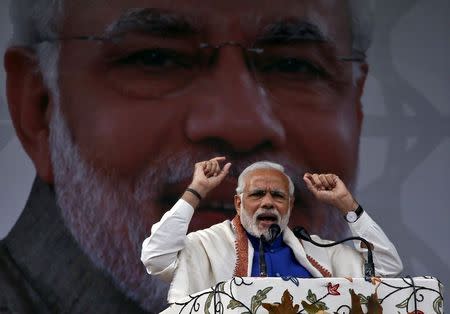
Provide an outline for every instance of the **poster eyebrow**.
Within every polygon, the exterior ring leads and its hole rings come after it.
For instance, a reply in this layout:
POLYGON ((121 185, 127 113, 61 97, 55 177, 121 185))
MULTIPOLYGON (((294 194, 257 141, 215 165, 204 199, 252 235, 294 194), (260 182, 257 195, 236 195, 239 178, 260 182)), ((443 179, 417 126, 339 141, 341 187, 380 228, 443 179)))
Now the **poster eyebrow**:
POLYGON ((179 37, 192 36, 198 34, 200 27, 198 23, 194 21, 194 18, 170 11, 153 8, 139 8, 137 9, 131 9, 127 11, 115 21, 108 26, 105 31, 105 37, 112 37, 119 36, 131 32, 140 32, 147 33, 152 35, 168 37, 179 37))
POLYGON ((299 19, 285 19, 266 25, 257 39, 257 43, 271 43, 301 41, 306 41, 329 42, 330 40, 320 28, 320 27, 313 23, 312 22, 299 19))

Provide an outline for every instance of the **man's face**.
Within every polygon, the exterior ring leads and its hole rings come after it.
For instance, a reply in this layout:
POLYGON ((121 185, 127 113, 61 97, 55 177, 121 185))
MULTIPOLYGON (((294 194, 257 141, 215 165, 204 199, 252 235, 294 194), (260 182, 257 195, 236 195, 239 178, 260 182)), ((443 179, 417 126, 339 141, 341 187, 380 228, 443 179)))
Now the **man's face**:
MULTIPOLYGON (((336 57, 351 55, 350 25, 344 1, 293 0, 273 1, 224 1, 177 0, 173 1, 121 0, 85 1, 66 1, 66 16, 61 37, 88 35, 121 35, 110 41, 64 40, 61 47, 59 77, 61 111, 67 122, 70 137, 82 162, 91 170, 85 172, 95 177, 98 184, 91 185, 100 195, 84 206, 63 202, 66 211, 73 214, 72 231, 81 243, 94 252, 99 260, 110 258, 113 265, 120 255, 124 264, 136 260, 134 280, 121 279, 131 272, 129 267, 126 272, 111 266, 110 272, 125 286, 143 290, 137 278, 144 274, 138 264, 140 242, 148 235, 150 228, 176 201, 190 182, 194 163, 224 154, 233 164, 231 173, 222 184, 203 201, 192 220, 191 229, 204 228, 234 215, 233 196, 238 174, 248 164, 258 160, 271 160, 284 165, 296 185, 296 203, 292 211, 291 224, 302 224, 313 232, 329 235, 342 227, 324 206, 314 203, 300 180, 304 172, 335 172, 350 186, 355 176, 361 119, 359 99, 360 91, 353 83, 351 63, 338 61, 336 57), (92 226, 98 229, 99 241, 84 245, 80 230, 88 227, 83 212, 90 212, 92 226), (104 255, 95 252, 97 243, 109 243, 104 255), (207 42, 213 46, 228 43, 217 51, 202 44, 207 42), (108 210, 109 200, 116 201, 115 210, 108 210), (101 182, 107 194, 102 196, 101 182), (107 223, 97 222, 107 218, 107 223)), ((67 185, 66 180, 73 180, 73 191, 85 189, 75 169, 72 177, 60 175, 59 185, 67 185)), ((86 243, 92 240, 86 231, 86 243)))
POLYGON ((293 197, 289 195, 289 185, 287 177, 279 171, 274 169, 257 169, 247 174, 245 178, 245 187, 242 194, 235 196, 235 206, 241 218, 241 223, 248 232, 259 238, 263 233, 268 240, 270 237, 268 231, 271 224, 279 224, 282 231, 285 228, 289 220, 290 212, 293 202, 293 197))

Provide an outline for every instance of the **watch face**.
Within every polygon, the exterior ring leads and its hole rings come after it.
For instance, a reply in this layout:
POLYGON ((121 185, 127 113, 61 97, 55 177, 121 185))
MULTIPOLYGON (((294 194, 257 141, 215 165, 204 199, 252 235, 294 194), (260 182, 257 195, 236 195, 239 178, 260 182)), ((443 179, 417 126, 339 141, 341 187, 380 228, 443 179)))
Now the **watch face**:
POLYGON ((357 212, 351 211, 349 211, 346 215, 346 217, 345 215, 347 221, 350 222, 354 222, 356 221, 358 217, 356 213, 357 212))

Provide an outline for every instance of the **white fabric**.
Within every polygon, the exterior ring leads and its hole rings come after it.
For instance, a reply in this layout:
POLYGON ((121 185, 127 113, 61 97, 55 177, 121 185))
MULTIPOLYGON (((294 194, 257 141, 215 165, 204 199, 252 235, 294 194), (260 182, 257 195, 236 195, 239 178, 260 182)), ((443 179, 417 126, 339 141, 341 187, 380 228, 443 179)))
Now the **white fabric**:
MULTIPOLYGON (((169 302, 173 302, 185 296, 207 288, 232 277, 236 262, 235 241, 236 237, 230 221, 225 221, 206 229, 186 234, 194 210, 190 204, 181 199, 163 217, 159 222, 153 225, 150 237, 144 240, 142 247, 141 259, 149 274, 155 275, 168 282, 172 281, 168 297, 169 302)), ((307 255, 311 257, 331 273, 333 277, 364 277, 362 253, 368 250, 360 248, 359 243, 355 245, 356 249, 345 245, 340 245, 326 249, 317 247, 307 242, 300 242, 294 235, 288 227, 283 233, 283 240, 292 249, 297 260, 315 277, 324 277, 308 260, 307 255)), ((398 275, 402 269, 402 263, 395 248, 378 225, 364 212, 358 221, 348 225, 353 235, 363 237, 374 245, 374 263, 376 267, 376 275, 385 277, 398 275)), ((248 276, 250 276, 253 256, 253 247, 248 240, 248 276)), ((312 236, 315 241, 328 242, 316 236, 312 236)))

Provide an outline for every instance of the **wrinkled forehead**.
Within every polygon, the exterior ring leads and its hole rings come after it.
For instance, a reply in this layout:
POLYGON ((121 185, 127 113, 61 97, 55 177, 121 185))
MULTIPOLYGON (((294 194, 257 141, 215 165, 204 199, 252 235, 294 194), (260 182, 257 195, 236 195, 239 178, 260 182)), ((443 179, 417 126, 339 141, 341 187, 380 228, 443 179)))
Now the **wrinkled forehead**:
POLYGON ((118 27, 131 29, 132 25, 142 27, 147 23, 156 28, 158 23, 177 23, 185 30, 201 34, 206 39, 210 39, 227 41, 232 40, 240 40, 259 35, 263 32, 271 31, 284 32, 294 32, 300 28, 303 32, 306 24, 311 30, 306 31, 316 32, 320 35, 337 42, 348 43, 350 38, 350 26, 346 0, 196 0, 94 0, 67 0, 65 10, 65 20, 63 31, 65 36, 85 34, 101 34, 114 28, 115 31, 124 31, 118 27))

